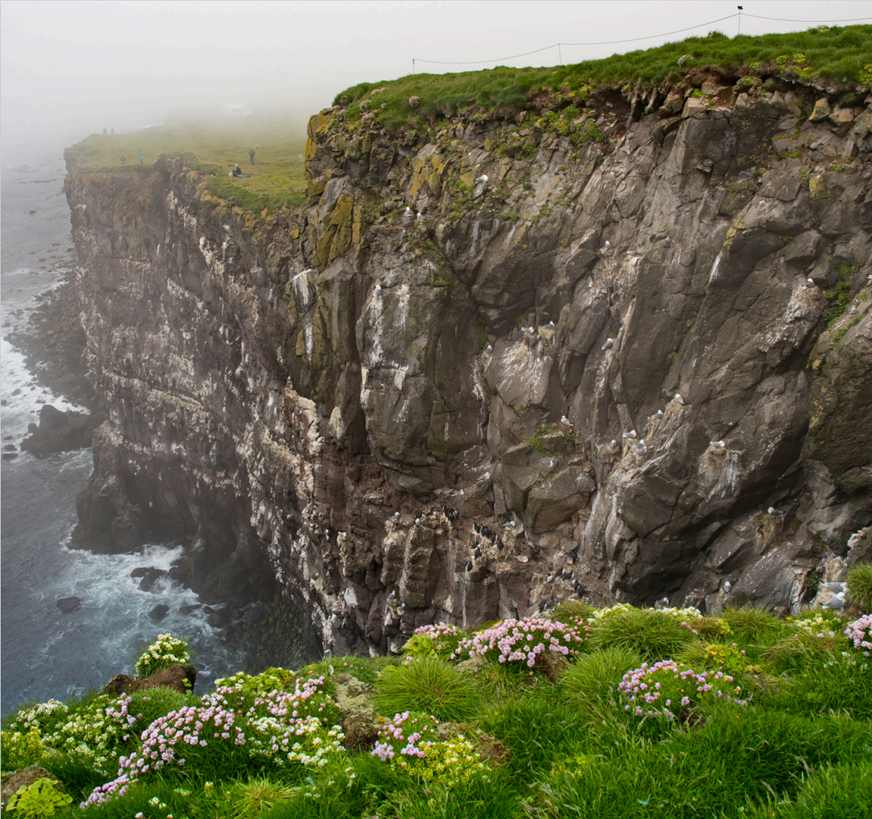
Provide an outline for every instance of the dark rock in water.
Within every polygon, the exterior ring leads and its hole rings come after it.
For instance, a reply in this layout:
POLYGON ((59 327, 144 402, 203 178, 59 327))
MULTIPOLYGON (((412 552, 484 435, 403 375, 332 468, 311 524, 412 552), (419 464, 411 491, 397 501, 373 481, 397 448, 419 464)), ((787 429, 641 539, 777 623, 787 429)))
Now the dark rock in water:
POLYGON ((170 579, 185 586, 190 586, 190 564, 184 557, 171 566, 168 572, 170 579))
POLYGON ((163 604, 159 604, 150 611, 148 615, 154 622, 159 622, 166 618, 170 611, 169 606, 163 604))
POLYGON ((11 460, 17 458, 20 454, 16 452, 2 452, 2 460, 11 460))
POLYGON ((139 584, 139 589, 148 592, 153 590, 155 585, 160 578, 168 576, 168 571, 154 567, 142 567, 133 570, 130 576, 135 578, 140 577, 142 578, 139 584))
POLYGON ((74 596, 58 599, 56 603, 57 607, 64 613, 70 613, 77 610, 81 607, 81 598, 74 596))
POLYGON ((47 404, 41 407, 39 425, 30 424, 30 436, 24 439, 20 447, 36 454, 45 454, 84 448, 90 446, 93 432, 97 419, 91 415, 70 410, 62 412, 51 405, 47 404))
POLYGON ((212 612, 208 617, 208 624, 214 628, 219 628, 225 626, 231 622, 231 610, 228 608, 223 608, 212 612))
POLYGON ((202 604, 196 604, 184 605, 179 608, 179 613, 185 616, 189 615, 195 611, 201 608, 202 604))
POLYGON ((103 693, 112 694, 131 693, 158 687, 166 687, 184 693, 193 691, 197 675, 196 669, 190 665, 175 665, 160 669, 149 677, 139 680, 135 679, 123 674, 115 675, 103 689, 103 693))

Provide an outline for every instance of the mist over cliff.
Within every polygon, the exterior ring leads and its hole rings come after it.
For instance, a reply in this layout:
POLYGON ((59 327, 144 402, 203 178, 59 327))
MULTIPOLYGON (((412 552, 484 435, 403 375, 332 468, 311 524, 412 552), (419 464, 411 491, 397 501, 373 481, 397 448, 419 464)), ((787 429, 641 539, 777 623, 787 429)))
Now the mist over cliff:
MULTIPOLYGON (((605 85, 537 97, 528 105, 437 109, 423 128, 391 128, 379 118, 381 89, 367 85, 352 89, 308 123, 305 205, 247 210, 209 191, 210 172, 169 156, 143 169, 80 170, 81 147, 67 153, 87 375, 108 417, 94 435, 95 474, 79 501, 78 539, 102 550, 125 550, 160 531, 186 543, 190 582, 206 596, 245 599, 281 593, 310 615, 325 647, 338 652, 395 649, 418 625, 443 620, 470 627, 490 619, 526 616, 568 597, 698 606, 705 611, 747 601, 788 612, 815 595, 818 584, 868 552, 872 505, 872 328, 869 316, 872 269, 872 97, 797 79, 741 77, 708 65, 647 90, 605 85)), ((424 92, 405 103, 413 111, 429 103, 424 92)))

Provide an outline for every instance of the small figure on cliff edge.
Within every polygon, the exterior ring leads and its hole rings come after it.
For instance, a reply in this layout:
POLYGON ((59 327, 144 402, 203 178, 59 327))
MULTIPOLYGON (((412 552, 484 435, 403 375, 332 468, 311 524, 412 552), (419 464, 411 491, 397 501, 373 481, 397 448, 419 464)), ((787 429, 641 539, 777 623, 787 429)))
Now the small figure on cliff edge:
POLYGON ((120 162, 122 166, 124 166, 126 161, 126 157, 123 153, 120 158, 120 162))
POLYGON ((254 165, 255 163, 255 150, 253 147, 249 149, 249 153, 251 164, 254 165))
POLYGON ((138 154, 139 161, 140 165, 144 165, 144 159, 142 151, 140 150, 138 154))

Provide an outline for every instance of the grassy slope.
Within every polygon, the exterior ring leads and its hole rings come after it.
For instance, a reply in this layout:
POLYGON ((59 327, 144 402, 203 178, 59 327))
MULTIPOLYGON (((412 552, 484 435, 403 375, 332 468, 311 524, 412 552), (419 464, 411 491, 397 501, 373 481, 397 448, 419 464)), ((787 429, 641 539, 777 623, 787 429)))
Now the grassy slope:
MULTIPOLYGON (((463 763, 449 759, 437 777, 428 779, 426 766, 415 775, 364 750, 336 755, 323 769, 314 764, 279 766, 276 758, 259 759, 205 730, 201 755, 181 744, 188 765, 170 764, 104 805, 81 810, 74 804, 59 810, 55 816, 128 819, 132 816, 215 819, 268 818, 375 819, 575 817, 662 819, 709 817, 716 819, 799 819, 810 816, 850 819, 872 815, 872 665, 842 634, 847 620, 831 613, 819 613, 804 626, 754 609, 727 610, 719 617, 700 617, 689 610, 651 611, 619 606, 604 616, 575 600, 556 609, 560 619, 586 628, 590 637, 568 663, 558 655, 531 670, 521 661, 502 663, 490 655, 476 673, 461 672, 450 655, 459 637, 416 637, 407 648, 412 663, 398 666, 396 658, 327 658, 294 674, 272 670, 254 678, 238 674, 234 681, 250 693, 294 688, 295 681, 326 676, 328 693, 349 674, 376 688, 375 708, 387 720, 400 711, 417 709, 460 721, 456 726, 477 748, 463 763), (675 656, 695 669, 733 673, 750 703, 741 706, 702 695, 679 722, 632 717, 615 685, 624 673, 647 657, 675 656)), ((112 776, 97 774, 81 748, 113 730, 95 727, 103 710, 88 710, 93 694, 68 705, 83 718, 68 749, 36 757, 79 799, 112 776)), ((193 701, 193 697, 160 689, 134 696, 129 713, 147 712, 133 734, 156 718, 193 701)), ((108 747, 107 771, 140 743, 118 732, 108 747)), ((69 716, 38 717, 46 741, 58 747, 50 733, 71 722, 69 716)), ((3 746, 4 767, 8 767, 17 746, 6 735, 3 746)), ((22 730, 21 718, 12 715, 3 728, 22 730)), ((337 715, 329 707, 324 715, 330 725, 337 715)), ((240 712, 237 722, 253 737, 240 712)))
POLYGON ((120 166, 120 155, 126 155, 126 168, 134 172, 139 168, 137 153, 142 150, 145 165, 152 165, 161 154, 184 155, 192 167, 217 174, 210 181, 209 188, 212 193, 251 210, 276 207, 286 202, 300 206, 305 200, 305 126, 297 120, 286 118, 251 118, 208 121, 178 121, 137 132, 111 135, 93 134, 73 148, 80 158, 77 169, 84 170, 120 166), (252 177, 246 179, 232 179, 227 174, 237 164, 252 177), (256 147, 255 165, 251 165, 248 152, 250 147, 256 147))
POLYGON ((847 93, 869 88, 872 77, 872 25, 837 28, 817 28, 803 32, 729 38, 717 32, 653 48, 557 68, 496 69, 440 75, 418 74, 387 82, 358 84, 336 95, 335 104, 348 105, 348 120, 355 121, 363 115, 356 103, 371 98, 370 111, 375 111, 375 118, 390 128, 419 125, 425 118, 473 107, 491 113, 502 108, 524 109, 539 100, 549 106, 579 104, 592 89, 611 87, 643 90, 665 83, 676 85, 702 66, 715 65, 736 79, 743 76, 774 76, 841 88, 847 93), (417 95, 421 102, 416 114, 410 109, 409 98, 417 95), (688 54, 683 69, 677 62, 688 54))

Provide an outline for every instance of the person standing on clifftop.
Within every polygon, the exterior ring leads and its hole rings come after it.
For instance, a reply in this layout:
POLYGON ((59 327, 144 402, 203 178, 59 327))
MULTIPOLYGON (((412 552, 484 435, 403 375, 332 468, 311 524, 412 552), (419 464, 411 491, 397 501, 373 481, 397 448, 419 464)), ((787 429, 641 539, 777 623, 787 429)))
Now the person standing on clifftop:
POLYGON ((124 165, 126 161, 126 157, 123 153, 120 158, 121 165, 124 166, 124 165))
POLYGON ((254 165, 255 163, 255 150, 253 147, 249 149, 249 153, 251 164, 254 165))
POLYGON ((143 165, 143 155, 141 149, 138 154, 140 165, 143 165))

